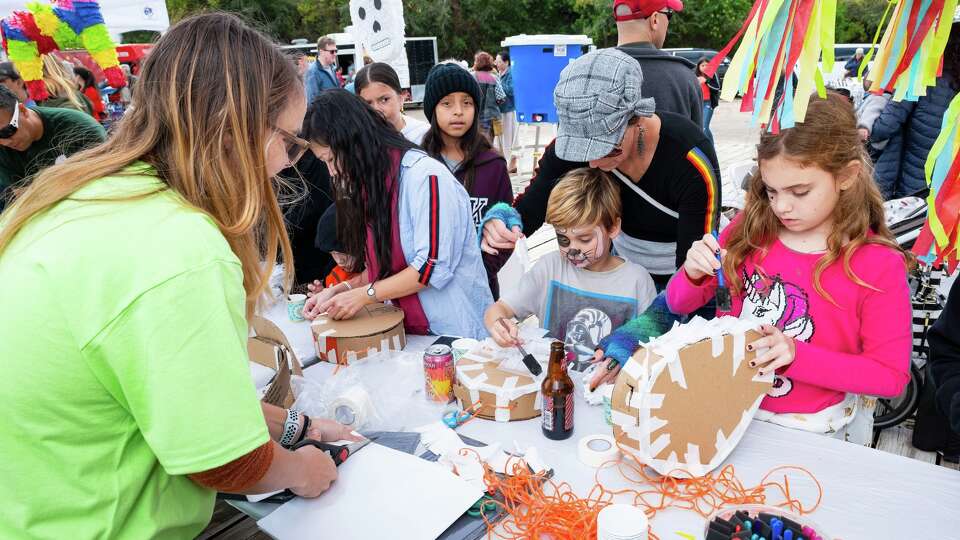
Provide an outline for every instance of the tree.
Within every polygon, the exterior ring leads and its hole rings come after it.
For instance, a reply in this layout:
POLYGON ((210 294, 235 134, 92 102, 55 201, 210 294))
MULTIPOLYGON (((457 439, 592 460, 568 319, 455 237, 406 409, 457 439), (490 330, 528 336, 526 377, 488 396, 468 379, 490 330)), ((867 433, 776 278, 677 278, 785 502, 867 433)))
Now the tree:
MULTIPOLYGON (((739 29, 752 4, 752 0, 685 0, 683 11, 674 15, 670 22, 669 31, 665 46, 670 47, 687 47, 720 49, 739 29)), ((575 30, 592 38, 598 47, 607 47, 616 45, 617 38, 616 25, 612 15, 612 0, 572 0, 572 6, 576 13, 575 30)))
POLYGON ((836 43, 871 43, 879 25, 887 3, 874 0, 845 0, 838 3, 837 8, 836 43))
MULTIPOLYGON (((618 38, 612 14, 612 0, 403 0, 407 36, 437 36, 440 56, 471 60, 477 50, 497 52, 504 37, 519 34, 587 34, 598 47, 614 46, 618 38)), ((349 0, 167 0, 168 10, 173 21, 191 14, 207 10, 222 10, 234 12, 282 42, 304 37, 312 41, 325 34, 341 32, 350 24, 349 0)), ((720 49, 735 35, 753 4, 753 0, 685 0, 684 11, 672 16, 666 46, 720 49)), ((886 4, 878 0, 842 0, 837 4, 837 42, 871 42, 886 4)))
POLYGON ((159 39, 160 33, 155 31, 147 30, 137 30, 121 33, 121 43, 127 44, 130 43, 152 43, 159 39))

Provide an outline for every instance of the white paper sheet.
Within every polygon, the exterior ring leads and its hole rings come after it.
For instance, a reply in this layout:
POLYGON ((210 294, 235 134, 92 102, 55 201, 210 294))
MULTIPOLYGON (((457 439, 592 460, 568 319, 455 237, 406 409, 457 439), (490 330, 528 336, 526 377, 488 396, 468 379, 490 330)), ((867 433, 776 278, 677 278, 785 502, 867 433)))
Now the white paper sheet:
POLYGON ((339 477, 329 491, 314 499, 295 498, 258 522, 259 527, 278 540, 330 539, 339 540, 382 538, 402 538, 406 540, 433 540, 438 536, 482 496, 482 490, 467 483, 437 464, 375 444, 370 444, 352 456, 339 467, 339 477))

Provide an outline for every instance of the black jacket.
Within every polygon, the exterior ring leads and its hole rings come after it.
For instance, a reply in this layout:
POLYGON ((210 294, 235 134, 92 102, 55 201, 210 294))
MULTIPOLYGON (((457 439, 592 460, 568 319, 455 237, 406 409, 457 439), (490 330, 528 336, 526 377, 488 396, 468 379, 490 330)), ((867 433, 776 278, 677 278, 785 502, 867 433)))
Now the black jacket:
POLYGON ((876 181, 886 199, 899 198, 924 193, 927 189, 925 173, 925 166, 929 152, 940 133, 944 116, 960 85, 948 72, 936 80, 936 86, 927 88, 926 93, 915 102, 905 100, 888 102, 884 110, 874 123, 870 136, 872 142, 889 141, 883 151, 875 166, 876 181))
POLYGON ((930 349, 930 359, 936 392, 937 403, 942 412, 948 417, 953 431, 960 434, 960 280, 956 280, 952 286, 946 307, 928 333, 928 338, 930 349))
POLYGON ((284 214, 294 256, 295 280, 297 284, 309 283, 316 279, 322 280, 332 269, 335 265, 329 254, 315 247, 315 242, 318 224, 325 211, 333 202, 329 173, 326 164, 314 156, 312 152, 307 152, 295 166, 281 172, 279 176, 290 180, 294 185, 299 185, 301 175, 305 184, 306 193, 293 204, 284 208, 284 214))
POLYGON ((715 73, 712 77, 706 78, 706 84, 710 91, 710 103, 712 108, 716 109, 719 104, 721 87, 718 76, 715 73))
MULTIPOLYGON (((638 239, 659 242, 677 242, 676 267, 681 266, 692 243, 702 237, 705 229, 712 229, 719 220, 721 190, 719 167, 714 148, 700 127, 680 115, 667 112, 658 112, 661 122, 660 139, 649 168, 637 185, 659 203, 679 214, 679 219, 671 218, 617 180, 621 195, 622 229, 625 234, 638 239), (703 155, 709 164, 709 171, 700 171, 690 159, 691 153, 703 155)), ((566 161, 556 156, 554 143, 550 143, 539 162, 537 174, 523 193, 517 197, 514 205, 521 217, 525 234, 531 235, 543 225, 550 193, 563 174, 589 164, 566 161)), ((702 107, 702 93, 698 106, 702 107)))
POLYGON ((643 83, 641 91, 643 97, 652 97, 656 100, 656 112, 672 112, 686 117, 702 128, 702 111, 703 97, 699 82, 693 72, 695 67, 693 63, 681 57, 672 55, 655 47, 652 43, 646 42, 624 44, 617 49, 636 59, 640 65, 643 75, 643 83))

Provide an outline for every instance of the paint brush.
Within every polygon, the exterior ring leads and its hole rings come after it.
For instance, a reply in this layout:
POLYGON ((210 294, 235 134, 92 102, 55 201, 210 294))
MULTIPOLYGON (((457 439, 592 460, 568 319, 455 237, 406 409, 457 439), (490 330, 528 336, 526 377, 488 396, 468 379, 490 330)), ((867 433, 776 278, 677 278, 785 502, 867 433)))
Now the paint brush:
MULTIPOLYGON (((717 272, 718 284, 715 295, 716 303, 720 311, 725 312, 730 312, 732 308, 732 302, 730 289, 726 285, 722 266, 717 272)), ((718 231, 714 229, 713 235, 716 240, 718 240, 718 231)), ((716 256, 718 261, 721 261, 721 256, 718 250, 716 256)))
MULTIPOLYGON (((527 353, 519 342, 520 341, 516 341, 515 346, 521 354, 523 363, 534 376, 539 376, 542 372, 542 367, 532 354, 527 353)), ((509 333, 510 329, 509 326, 504 318, 501 318, 497 320, 509 333)))

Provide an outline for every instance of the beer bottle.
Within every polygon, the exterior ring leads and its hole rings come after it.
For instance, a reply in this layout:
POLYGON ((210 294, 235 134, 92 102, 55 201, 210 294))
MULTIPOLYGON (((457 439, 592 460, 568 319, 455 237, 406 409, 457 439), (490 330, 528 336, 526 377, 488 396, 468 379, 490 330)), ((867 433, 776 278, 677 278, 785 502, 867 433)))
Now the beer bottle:
POLYGON ((563 343, 554 341, 551 345, 551 350, 548 368, 548 373, 541 386, 542 400, 542 429, 545 436, 553 440, 561 440, 569 438, 573 434, 574 412, 574 399, 575 389, 574 384, 564 368, 565 351, 563 343))

